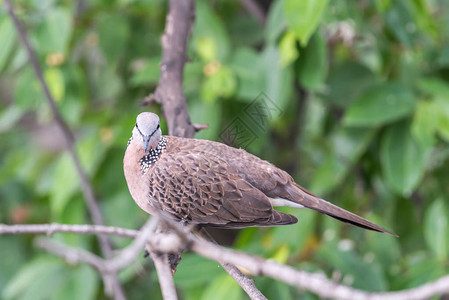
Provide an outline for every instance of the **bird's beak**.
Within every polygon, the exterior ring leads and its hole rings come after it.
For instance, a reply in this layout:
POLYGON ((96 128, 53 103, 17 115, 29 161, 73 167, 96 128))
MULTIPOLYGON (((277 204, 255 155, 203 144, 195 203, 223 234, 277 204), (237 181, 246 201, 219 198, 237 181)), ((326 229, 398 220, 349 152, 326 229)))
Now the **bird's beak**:
POLYGON ((146 136, 144 135, 143 137, 144 151, 146 153, 148 149, 148 145, 150 140, 150 136, 146 136))

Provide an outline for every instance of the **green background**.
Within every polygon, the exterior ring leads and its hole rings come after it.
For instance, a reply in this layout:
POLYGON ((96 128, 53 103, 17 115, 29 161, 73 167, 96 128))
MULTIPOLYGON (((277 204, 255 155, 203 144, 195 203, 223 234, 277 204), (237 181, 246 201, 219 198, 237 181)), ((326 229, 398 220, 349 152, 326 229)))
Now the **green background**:
MULTIPOLYGON (((343 283, 369 291, 389 291, 414 287, 449 273, 449 38, 449 5, 446 0, 364 0, 360 1, 294 0, 259 1, 259 5, 266 14, 266 24, 262 25, 249 15, 239 1, 202 1, 196 1, 196 19, 188 49, 190 60, 185 69, 184 86, 192 122, 209 124, 209 129, 200 131, 195 137, 220 141, 237 118, 249 131, 245 133, 246 149, 286 170, 304 187, 338 205, 372 220, 398 234, 399 238, 359 229, 307 210, 287 209, 300 219, 297 225, 274 228, 221 231, 215 234, 236 249, 278 261, 303 270, 322 271, 343 283), (245 109, 261 99, 275 105, 276 111, 259 124, 245 109)), ((160 105, 141 107, 140 102, 157 86, 161 53, 160 39, 164 28, 167 5, 165 1, 149 0, 83 1, 22 0, 13 2, 17 14, 26 27, 52 93, 63 116, 75 134, 78 154, 95 190, 107 225, 138 229, 147 217, 131 199, 123 176, 122 159, 137 113, 146 110, 161 113, 160 105)), ((0 13, 0 221, 9 224, 58 222, 72 224, 91 223, 75 170, 39 85, 3 4, 0 13)), ((105 299, 101 278, 87 265, 73 266, 34 247, 32 235, 0 236, 0 299, 105 299)), ((182 299, 243 299, 247 297, 237 284, 216 263, 185 252, 174 279, 182 299)), ((152 261, 141 258, 119 274, 128 299, 161 298, 152 261)), ((266 277, 256 278, 256 285, 269 299, 313 299, 317 297, 266 277)), ((96 237, 56 233, 53 239, 100 254, 96 237)), ((119 248, 130 243, 127 239, 113 238, 114 245, 119 248)))

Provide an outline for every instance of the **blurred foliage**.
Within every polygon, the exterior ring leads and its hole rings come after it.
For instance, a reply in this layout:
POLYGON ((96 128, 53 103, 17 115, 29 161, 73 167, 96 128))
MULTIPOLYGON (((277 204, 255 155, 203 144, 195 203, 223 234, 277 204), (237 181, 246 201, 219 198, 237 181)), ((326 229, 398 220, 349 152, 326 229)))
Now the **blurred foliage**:
MULTIPOLYGON (((365 0, 361 1, 267 0, 259 2, 268 17, 263 27, 243 9, 238 1, 214 1, 198 0, 196 10, 196 20, 189 44, 190 62, 186 65, 184 86, 192 120, 196 123, 209 123, 209 129, 198 132, 197 137, 220 140, 232 124, 243 124, 248 130, 246 149, 290 172, 299 183, 314 192, 399 234, 399 238, 362 230, 306 210, 287 210, 299 218, 299 224, 283 227, 220 232, 222 236, 236 235, 231 247, 311 271, 323 271, 344 283, 370 291, 384 291, 410 288, 429 281, 449 272, 449 147, 449 6, 446 0, 365 0), (248 111, 260 96, 274 107, 277 113, 258 123, 248 111)), ((93 184, 108 225, 138 228, 147 217, 133 202, 127 190, 122 170, 122 158, 136 115, 145 108, 160 113, 160 106, 139 107, 139 102, 157 86, 161 53, 160 40, 164 27, 167 3, 159 0, 71 1, 41 0, 13 0, 18 15, 26 27, 45 73, 45 77, 62 114, 75 133, 78 153, 93 184)), ((68 156, 37 81, 4 7, 0 11, 0 204, 0 223, 90 223, 74 166, 68 156)), ((96 299, 105 297, 100 277, 86 265, 72 266, 33 247, 32 236, 0 236, 0 299, 96 299)), ((242 299, 244 294, 216 263, 186 252, 175 276, 176 284, 183 299, 242 299)), ((151 262, 142 258, 119 274, 129 298, 161 297, 151 262)), ((317 298, 312 295, 267 278, 257 278, 256 285, 271 299, 317 298)), ((99 253, 95 237, 57 234, 54 239, 99 253)), ((126 246, 130 240, 113 238, 116 247, 126 246)))

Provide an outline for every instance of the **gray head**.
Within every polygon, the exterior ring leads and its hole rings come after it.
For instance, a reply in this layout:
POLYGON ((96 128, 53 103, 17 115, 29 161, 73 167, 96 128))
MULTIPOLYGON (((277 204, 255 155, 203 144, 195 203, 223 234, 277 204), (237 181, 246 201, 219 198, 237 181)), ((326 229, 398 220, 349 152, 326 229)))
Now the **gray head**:
POLYGON ((159 118, 156 114, 149 112, 143 112, 138 115, 136 120, 136 124, 133 130, 132 135, 133 139, 142 143, 141 145, 145 152, 156 148, 161 138, 160 122, 159 118))

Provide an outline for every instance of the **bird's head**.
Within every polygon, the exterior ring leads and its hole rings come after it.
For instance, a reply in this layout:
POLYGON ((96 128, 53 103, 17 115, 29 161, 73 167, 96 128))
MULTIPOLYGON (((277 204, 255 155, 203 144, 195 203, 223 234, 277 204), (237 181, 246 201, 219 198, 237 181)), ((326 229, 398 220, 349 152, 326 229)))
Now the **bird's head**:
POLYGON ((136 124, 133 130, 132 135, 134 141, 141 142, 145 153, 148 151, 156 148, 161 138, 162 133, 161 133, 159 117, 155 114, 150 112, 143 112, 138 115, 136 120, 136 124))

